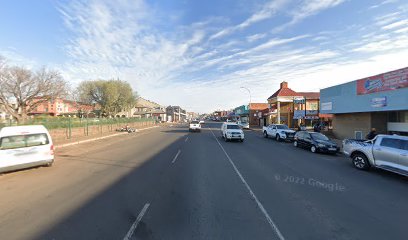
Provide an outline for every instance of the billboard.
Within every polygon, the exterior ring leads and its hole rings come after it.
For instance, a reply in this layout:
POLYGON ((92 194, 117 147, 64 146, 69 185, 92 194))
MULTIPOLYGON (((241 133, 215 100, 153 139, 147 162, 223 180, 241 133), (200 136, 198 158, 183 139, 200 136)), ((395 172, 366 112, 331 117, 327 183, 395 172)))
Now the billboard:
POLYGON ((405 68, 370 77, 358 80, 357 81, 357 95, 361 95, 379 92, 388 91, 408 87, 408 67, 405 68))

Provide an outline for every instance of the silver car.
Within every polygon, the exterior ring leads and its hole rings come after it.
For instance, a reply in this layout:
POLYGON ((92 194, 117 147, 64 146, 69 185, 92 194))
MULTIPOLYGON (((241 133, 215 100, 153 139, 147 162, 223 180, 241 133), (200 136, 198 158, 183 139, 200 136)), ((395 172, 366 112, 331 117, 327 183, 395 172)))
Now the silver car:
POLYGON ((343 153, 351 158, 354 167, 363 170, 367 170, 371 167, 374 167, 397 173, 403 175, 408 176, 408 137, 395 135, 379 135, 372 140, 363 141, 361 140, 353 140, 349 139, 343 140, 343 153))

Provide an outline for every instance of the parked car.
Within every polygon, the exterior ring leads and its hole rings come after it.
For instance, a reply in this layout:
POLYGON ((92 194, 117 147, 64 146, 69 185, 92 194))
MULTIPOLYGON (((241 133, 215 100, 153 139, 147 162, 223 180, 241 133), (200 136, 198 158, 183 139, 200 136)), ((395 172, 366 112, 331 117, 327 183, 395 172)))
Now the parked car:
POLYGON ((200 125, 199 121, 192 121, 191 123, 190 121, 189 127, 189 131, 196 131, 200 132, 201 130, 201 123, 200 125))
POLYGON ((237 124, 243 129, 249 129, 249 123, 244 121, 238 121, 237 124))
POLYGON ((221 134, 224 139, 226 142, 232 140, 238 140, 242 142, 244 141, 244 133, 238 124, 229 122, 224 122, 221 127, 221 134))
POLYGON ((204 120, 200 120, 199 122, 201 125, 206 123, 205 122, 204 120))
POLYGON ((361 170, 366 170, 372 167, 378 168, 397 173, 403 175, 408 176, 408 137, 396 135, 378 135, 372 140, 366 140, 368 141, 348 139, 343 140, 343 153, 351 158, 353 166, 361 170))
POLYGON ((301 147, 309 150, 314 153, 319 152, 336 153, 340 150, 336 143, 323 134, 315 132, 302 131, 298 131, 295 135, 293 145, 296 147, 301 147))
POLYGON ((28 168, 32 167, 45 165, 46 166, 51 166, 54 161, 54 146, 50 135, 47 129, 41 125, 31 125, 27 126, 21 126, 5 127, 0 130, 0 172, 5 172, 28 168))
POLYGON ((263 127, 263 134, 265 138, 271 137, 277 140, 277 141, 286 140, 292 141, 296 132, 294 130, 288 129, 290 128, 286 125, 282 124, 271 124, 271 125, 263 127))

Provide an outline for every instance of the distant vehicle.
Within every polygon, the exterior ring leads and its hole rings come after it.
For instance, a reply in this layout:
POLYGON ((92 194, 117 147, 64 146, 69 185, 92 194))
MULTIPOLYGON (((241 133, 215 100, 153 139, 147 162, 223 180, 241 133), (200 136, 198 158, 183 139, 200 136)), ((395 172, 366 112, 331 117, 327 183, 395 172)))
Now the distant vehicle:
POLYGON ((201 123, 200 125, 199 121, 192 121, 191 123, 190 121, 189 127, 189 131, 196 131, 200 132, 201 130, 201 123))
POLYGON ((238 140, 242 142, 243 142, 245 137, 244 134, 244 133, 238 124, 234 123, 230 123, 224 122, 221 127, 221 134, 224 139, 226 142, 232 140, 238 140))
POLYGON ((28 168, 38 166, 51 166, 54 161, 54 148, 52 140, 48 131, 43 125, 31 125, 27 126, 23 126, 5 127, 0 130, 0 172, 5 172, 28 168))
POLYGON ((249 129, 249 123, 244 121, 240 122, 242 121, 238 121, 237 124, 243 129, 249 129))
POLYGON ((263 134, 265 138, 271 137, 277 140, 278 141, 285 140, 292 141, 296 132, 294 130, 288 129, 290 128, 286 125, 282 124, 271 124, 271 125, 263 127, 263 134))
POLYGON ((128 126, 124 126, 126 127, 117 128, 116 131, 119 132, 125 132, 132 133, 137 132, 137 130, 128 126))
POLYGON ((200 120, 199 122, 201 125, 206 123, 205 122, 204 120, 200 120))
POLYGON ((359 140, 347 139, 343 140, 343 153, 351 158, 353 166, 361 170, 367 170, 371 167, 379 168, 403 175, 408 176, 408 137, 396 135, 378 135, 372 140, 359 140))
POLYGON ((300 131, 295 134, 293 145, 296 147, 301 147, 309 150, 314 153, 319 152, 336 153, 340 150, 336 143, 331 140, 326 136, 323 134, 315 132, 300 131))

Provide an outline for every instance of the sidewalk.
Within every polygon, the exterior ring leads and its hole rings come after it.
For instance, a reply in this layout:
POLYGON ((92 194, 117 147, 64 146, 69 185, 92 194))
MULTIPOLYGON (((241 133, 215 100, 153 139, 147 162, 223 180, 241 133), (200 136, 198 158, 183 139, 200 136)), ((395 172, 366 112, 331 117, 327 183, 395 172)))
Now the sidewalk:
MULTIPOLYGON (((54 142, 55 146, 54 148, 56 149, 83 143, 88 142, 104 139, 116 136, 130 134, 126 132, 118 132, 114 131, 116 132, 107 132, 98 136, 97 135, 87 136, 78 137, 74 139, 70 139, 60 140, 58 142, 54 142)), ((160 125, 153 125, 155 126, 150 126, 145 128, 137 129, 138 131, 142 131, 147 130, 153 128, 160 127, 160 125)), ((138 132, 134 133, 137 134, 137 133, 138 132)))

